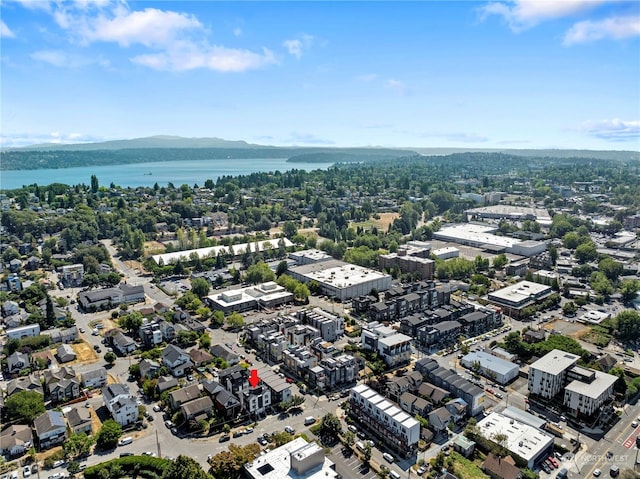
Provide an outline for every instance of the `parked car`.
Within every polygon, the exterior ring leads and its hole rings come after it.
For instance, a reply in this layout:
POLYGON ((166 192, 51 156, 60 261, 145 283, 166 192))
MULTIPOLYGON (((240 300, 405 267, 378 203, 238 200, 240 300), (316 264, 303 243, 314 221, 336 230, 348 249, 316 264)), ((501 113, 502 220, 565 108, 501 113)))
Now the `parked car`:
POLYGON ((263 437, 264 436, 259 436, 257 440, 257 441, 260 445, 264 446, 268 445, 268 440, 263 437))
POLYGON ((295 434, 295 430, 290 426, 285 426, 284 431, 290 434, 295 434))
POLYGON ((389 453, 386 452, 382 455, 384 459, 390 463, 393 463, 395 460, 395 458, 389 453))
POLYGON ((155 405, 154 407, 153 405, 153 411, 157 412, 161 411, 161 409, 159 405, 155 405))
POLYGON ((230 436, 227 434, 223 434, 219 439, 219 441, 220 443, 225 442, 230 440, 230 436))

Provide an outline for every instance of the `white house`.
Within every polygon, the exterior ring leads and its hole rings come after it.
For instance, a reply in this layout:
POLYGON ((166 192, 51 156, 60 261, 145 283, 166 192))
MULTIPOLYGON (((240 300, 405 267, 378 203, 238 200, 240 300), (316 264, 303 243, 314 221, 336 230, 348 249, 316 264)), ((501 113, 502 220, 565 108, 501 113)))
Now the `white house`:
POLYGON ((174 345, 170 344, 162 351, 162 362, 171 372, 174 376, 179 377, 184 376, 187 370, 193 367, 193 364, 188 353, 184 350, 174 345))
POLYGON ((136 400, 130 393, 129 386, 117 383, 106 386, 102 390, 103 398, 105 405, 111 414, 114 420, 123 426, 136 422, 138 415, 138 409, 136 400))
POLYGON ((81 374, 83 386, 87 388, 101 388, 107 384, 107 373, 105 367, 97 367, 97 368, 86 371, 81 374))

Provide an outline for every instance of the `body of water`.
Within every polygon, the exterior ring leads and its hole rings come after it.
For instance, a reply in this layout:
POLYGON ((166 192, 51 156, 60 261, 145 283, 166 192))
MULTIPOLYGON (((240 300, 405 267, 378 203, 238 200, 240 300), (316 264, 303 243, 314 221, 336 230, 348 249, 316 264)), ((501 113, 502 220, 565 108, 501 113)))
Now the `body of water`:
POLYGON ((244 175, 256 172, 283 172, 294 169, 309 171, 328 168, 331 164, 327 163, 287 163, 287 158, 275 159, 237 159, 221 159, 185 161, 172 161, 98 166, 78 167, 59 169, 17 170, 0 171, 0 189, 14 189, 33 184, 44 186, 54 183, 61 183, 70 185, 83 184, 90 185, 91 175, 96 175, 100 186, 108 186, 112 183, 121 187, 153 187, 155 183, 162 187, 171 182, 177 187, 183 184, 203 186, 207 178, 216 181, 218 177, 244 175))

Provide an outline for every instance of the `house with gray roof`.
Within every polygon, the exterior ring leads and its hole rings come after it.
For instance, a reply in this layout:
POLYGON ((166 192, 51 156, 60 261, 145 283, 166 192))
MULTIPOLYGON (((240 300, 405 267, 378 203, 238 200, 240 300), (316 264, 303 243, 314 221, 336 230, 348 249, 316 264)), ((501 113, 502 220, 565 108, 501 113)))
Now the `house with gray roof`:
POLYGON ((76 359, 76 354, 72 347, 69 344, 63 343, 56 349, 56 355, 59 362, 63 363, 72 361, 76 359))
POLYGON ((163 376, 158 379, 156 387, 159 393, 172 389, 179 386, 178 380, 172 376, 163 376))
POLYGON ((187 370, 193 367, 193 364, 187 352, 181 348, 171 344, 162 351, 162 362, 171 372, 174 376, 179 377, 184 376, 187 370))
POLYGON ((158 362, 148 359, 143 359, 139 364, 139 370, 141 378, 151 379, 156 376, 160 368, 160 364, 158 362))
POLYGON ((67 433, 67 429, 63 414, 60 411, 50 410, 37 417, 34 421, 34 428, 39 445, 41 450, 47 449, 60 444, 66 439, 67 433))
POLYGON ((96 368, 86 371, 81 374, 82 385, 87 388, 101 388, 107 384, 107 373, 104 367, 101 366, 96 368))
POLYGON ((54 402, 65 402, 80 397, 81 388, 80 383, 76 376, 75 370, 71 367, 63 367, 56 370, 45 370, 44 374, 45 384, 45 390, 50 398, 54 402))
POLYGON ((193 384, 188 386, 187 386, 169 393, 169 401, 171 406, 173 410, 180 408, 182 404, 186 403, 201 396, 202 392, 198 384, 193 384))
POLYGON ((92 421, 90 409, 83 407, 75 407, 66 413, 68 423, 70 428, 73 433, 80 433, 84 432, 89 436, 92 432, 92 421))
POLYGON ((7 369, 10 374, 18 373, 29 366, 29 355, 18 351, 16 351, 7 357, 7 369))
POLYGON ((138 409, 136 400, 130 393, 128 385, 117 383, 106 386, 102 390, 103 398, 105 405, 111 414, 113 419, 122 426, 134 423, 138 418, 138 409))
POLYGON ((214 405, 212 399, 208 396, 203 396, 188 402, 181 405, 180 410, 182 411, 183 417, 187 420, 205 418, 209 417, 213 413, 214 405))
POLYGON ((44 392, 42 384, 38 378, 34 374, 27 375, 29 376, 13 379, 7 382, 7 397, 15 393, 22 391, 33 391, 38 393, 44 396, 44 392))
POLYGON ((10 457, 20 456, 24 454, 32 447, 33 441, 33 436, 31 426, 15 424, 8 427, 0 433, 0 455, 10 457))
POLYGON ((213 356, 224 360, 231 366, 238 364, 239 360, 239 356, 229 348, 223 344, 215 344, 211 346, 210 351, 213 356))
POLYGON ((434 410, 428 414, 429 428, 433 430, 436 434, 445 432, 447 428, 452 420, 452 416, 448 410, 444 406, 434 410))

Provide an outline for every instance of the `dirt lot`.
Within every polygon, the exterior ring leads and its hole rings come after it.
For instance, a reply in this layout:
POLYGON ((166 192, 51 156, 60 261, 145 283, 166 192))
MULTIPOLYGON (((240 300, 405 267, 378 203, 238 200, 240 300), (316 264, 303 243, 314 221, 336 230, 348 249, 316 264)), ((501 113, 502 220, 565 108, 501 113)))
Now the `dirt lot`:
POLYGON ((78 363, 89 363, 97 361, 99 358, 97 354, 89 344, 85 342, 81 342, 83 343, 71 344, 72 347, 76 353, 78 363))
POLYGON ((144 256, 164 253, 166 249, 165 245, 159 242, 155 241, 148 241, 144 243, 144 256))
POLYGON ((583 324, 575 322, 571 323, 563 320, 557 319, 557 320, 544 324, 543 328, 549 331, 553 329, 563 335, 569 336, 575 339, 579 339, 579 337, 587 332, 589 328, 583 324))

